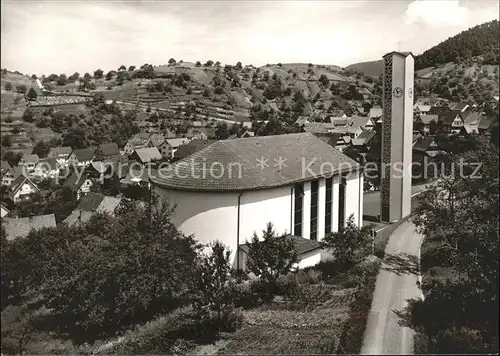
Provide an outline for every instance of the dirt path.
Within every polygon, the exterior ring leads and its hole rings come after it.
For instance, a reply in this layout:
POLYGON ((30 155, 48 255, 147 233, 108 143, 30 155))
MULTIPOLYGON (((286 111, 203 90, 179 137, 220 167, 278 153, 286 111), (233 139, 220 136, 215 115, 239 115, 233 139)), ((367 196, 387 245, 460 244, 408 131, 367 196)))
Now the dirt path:
POLYGON ((422 294, 417 285, 418 279, 418 263, 420 251, 420 247, 423 237, 415 231, 415 227, 411 222, 405 221, 392 234, 387 245, 381 270, 377 278, 375 291, 365 333, 361 354, 413 354, 413 346, 414 331, 407 327, 400 325, 401 320, 397 313, 405 308, 409 299, 421 298, 422 294))

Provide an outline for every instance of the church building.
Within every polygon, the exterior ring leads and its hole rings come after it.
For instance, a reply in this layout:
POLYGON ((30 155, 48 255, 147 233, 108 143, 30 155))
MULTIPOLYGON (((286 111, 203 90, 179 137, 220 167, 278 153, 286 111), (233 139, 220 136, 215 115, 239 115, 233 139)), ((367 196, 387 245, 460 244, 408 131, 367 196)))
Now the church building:
POLYGON ((250 240, 254 232, 260 234, 268 222, 272 222, 277 233, 284 233, 310 240, 321 241, 328 233, 337 231, 352 214, 356 224, 361 226, 363 218, 363 177, 360 165, 311 133, 292 134, 218 141, 179 161, 169 168, 158 172, 157 176, 151 178, 154 193, 176 207, 171 221, 184 233, 193 236, 200 242, 207 243, 219 240, 231 249, 234 263, 238 248, 250 240))

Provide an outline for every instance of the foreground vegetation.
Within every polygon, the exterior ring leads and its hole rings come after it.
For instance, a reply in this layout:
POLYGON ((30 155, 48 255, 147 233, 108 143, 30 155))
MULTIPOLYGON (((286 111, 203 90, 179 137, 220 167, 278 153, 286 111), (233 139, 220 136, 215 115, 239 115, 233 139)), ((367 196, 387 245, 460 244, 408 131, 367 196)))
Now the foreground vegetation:
POLYGON ((85 224, 69 227, 62 224, 55 228, 32 231, 26 238, 8 241, 2 228, 2 354, 79 354, 100 353, 109 354, 184 353, 195 352, 216 342, 218 353, 231 353, 253 348, 255 352, 285 353, 358 352, 366 320, 359 315, 368 311, 379 259, 366 260, 367 229, 356 229, 351 220, 345 229, 326 240, 325 248, 344 253, 348 257, 298 272, 292 267, 296 258, 294 246, 276 234, 270 224, 263 232, 264 240, 254 241, 250 248, 254 263, 250 267, 253 277, 232 273, 230 266, 230 251, 218 242, 204 248, 194 239, 180 233, 169 221, 172 210, 166 203, 141 206, 131 202, 122 206, 115 216, 96 214, 85 224), (263 330, 269 330, 268 337, 276 335, 295 342, 266 344, 260 335, 263 330), (292 336, 298 333, 303 336, 300 340, 292 336))
POLYGON ((478 142, 468 152, 455 155, 448 160, 448 164, 458 164, 460 157, 466 163, 481 164, 479 172, 473 172, 476 166, 465 166, 461 175, 458 169, 441 179, 439 183, 421 196, 414 221, 425 237, 422 249, 421 267, 423 274, 422 290, 425 296, 424 300, 414 302, 408 316, 413 327, 420 332, 414 349, 420 353, 494 353, 498 351, 498 284, 499 206, 498 145, 478 142))

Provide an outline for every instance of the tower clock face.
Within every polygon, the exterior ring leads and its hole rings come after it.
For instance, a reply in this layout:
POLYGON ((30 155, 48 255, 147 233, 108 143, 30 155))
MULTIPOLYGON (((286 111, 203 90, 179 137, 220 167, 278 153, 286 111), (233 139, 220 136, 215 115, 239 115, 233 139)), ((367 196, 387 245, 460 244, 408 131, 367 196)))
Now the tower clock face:
POLYGON ((409 98, 412 98, 413 94, 413 89, 411 88, 408 89, 408 94, 409 98))
POLYGON ((399 98, 403 95, 403 91, 401 87, 395 87, 393 90, 393 94, 395 98, 399 98))

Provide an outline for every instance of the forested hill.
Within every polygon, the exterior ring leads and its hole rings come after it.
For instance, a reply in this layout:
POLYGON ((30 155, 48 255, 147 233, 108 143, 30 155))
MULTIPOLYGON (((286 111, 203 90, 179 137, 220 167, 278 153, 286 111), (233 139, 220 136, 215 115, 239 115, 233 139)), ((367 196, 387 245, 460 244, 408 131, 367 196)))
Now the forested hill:
POLYGON ((499 52, 500 42, 499 37, 500 29, 498 20, 494 20, 489 22, 473 27, 454 36, 429 49, 422 54, 416 57, 415 67, 418 69, 433 67, 450 62, 459 62, 460 60, 482 55, 484 64, 499 64, 500 57, 499 52))

